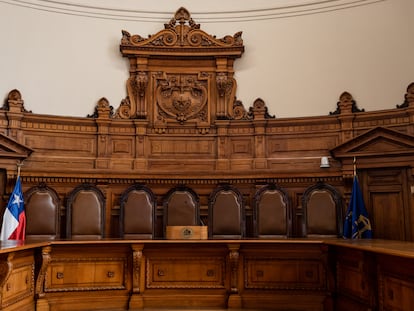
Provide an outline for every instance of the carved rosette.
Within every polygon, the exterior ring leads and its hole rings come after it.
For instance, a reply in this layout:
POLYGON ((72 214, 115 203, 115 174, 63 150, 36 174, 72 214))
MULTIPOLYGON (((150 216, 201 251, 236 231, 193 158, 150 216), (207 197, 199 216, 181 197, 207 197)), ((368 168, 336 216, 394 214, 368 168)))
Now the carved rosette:
POLYGON ((189 121, 194 121, 198 123, 204 123, 208 121, 207 97, 208 93, 207 88, 208 88, 207 81, 200 80, 197 74, 171 74, 166 76, 162 79, 159 78, 156 89, 156 100, 157 114, 156 118, 160 121, 164 122, 173 121, 183 124, 189 121))

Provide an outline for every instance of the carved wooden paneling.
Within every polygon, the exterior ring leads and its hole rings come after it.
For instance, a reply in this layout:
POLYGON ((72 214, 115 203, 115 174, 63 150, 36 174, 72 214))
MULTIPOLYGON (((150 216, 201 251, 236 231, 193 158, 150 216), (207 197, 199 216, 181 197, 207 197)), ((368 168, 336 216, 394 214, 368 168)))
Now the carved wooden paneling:
POLYGON ((225 258, 221 257, 216 258, 212 256, 210 257, 196 257, 164 257, 160 258, 154 257, 147 258, 147 264, 146 285, 148 289, 155 288, 224 288, 225 282, 225 258))
POLYGON ((57 262, 53 262, 49 267, 45 284, 45 292, 64 291, 77 291, 86 290, 109 289, 125 289, 124 275, 125 271, 126 261, 122 259, 111 259, 101 260, 93 258, 90 258, 86 260, 71 260, 59 259, 57 262))
MULTIPOLYGON (((119 194, 133 183, 147 184, 159 197, 178 184, 185 184, 207 197, 218 183, 229 183, 241 190, 247 207, 252 203, 253 190, 258 184, 275 183, 287 189, 293 201, 308 187, 319 181, 333 184, 347 201, 351 188, 349 181, 354 172, 353 159, 358 158, 358 169, 404 168, 405 172, 398 195, 385 181, 381 193, 395 194, 388 202, 393 221, 405 227, 398 233, 388 233, 385 224, 379 224, 390 215, 377 212, 377 236, 414 240, 414 233, 410 219, 414 219, 414 198, 410 196, 414 171, 414 119, 413 82, 407 88, 404 104, 393 109, 368 112, 358 108, 351 94, 345 91, 340 95, 336 111, 325 116, 277 118, 269 113, 265 102, 258 97, 248 108, 236 97, 237 84, 234 65, 245 51, 241 32, 219 38, 203 31, 185 8, 179 8, 164 28, 146 37, 123 30, 120 42, 121 55, 129 62, 128 80, 118 82, 126 84, 126 96, 115 110, 105 98, 98 99, 94 114, 84 118, 35 114, 25 109, 22 95, 17 89, 11 90, 0 113, 0 166, 7 171, 6 193, 11 192, 12 183, 17 173, 16 161, 25 160, 21 173, 24 190, 43 182, 56 190, 62 203, 62 220, 65 221, 65 200, 68 193, 81 183, 91 183, 105 189, 108 194, 119 194), (320 157, 328 157, 330 167, 320 168, 320 157)), ((299 202, 292 205, 294 236, 302 236, 306 231, 301 224, 303 220, 299 202)), ((110 199, 107 208, 106 236, 113 236, 117 216, 112 207, 120 203, 110 199)), ((372 196, 376 209, 382 209, 383 196, 372 196)), ((253 230, 247 218, 247 236, 251 238, 253 230)))
POLYGON ((339 301, 338 308, 340 310, 346 310, 346 306, 352 306, 357 309, 372 308, 375 306, 375 298, 376 285, 374 277, 375 273, 375 258, 359 250, 337 249, 336 252, 336 283, 339 301))
POLYGON ((324 269, 320 261, 316 260, 299 260, 295 258, 286 258, 282 259, 278 258, 246 258, 244 263, 246 271, 245 288, 260 289, 280 289, 288 290, 297 289, 320 290, 326 288, 326 278, 324 269))
POLYGON ((398 240, 408 240, 412 239, 412 227, 409 220, 412 216, 412 208, 410 208, 410 195, 407 183, 407 174, 406 169, 398 169, 389 168, 385 169, 373 169, 360 172, 364 182, 366 191, 365 195, 367 203, 367 209, 372 220, 373 233, 375 238, 380 238, 398 240))
POLYGON ((34 254, 33 250, 27 250, 27 251, 5 254, 0 255, 0 310, 34 310, 34 285, 35 271, 34 254))
POLYGON ((379 306, 378 310, 382 311, 393 310, 402 311, 414 308, 414 286, 413 282, 414 278, 414 274, 411 268, 412 264, 411 260, 404 258, 393 256, 387 256, 386 255, 378 257, 378 294, 379 306))

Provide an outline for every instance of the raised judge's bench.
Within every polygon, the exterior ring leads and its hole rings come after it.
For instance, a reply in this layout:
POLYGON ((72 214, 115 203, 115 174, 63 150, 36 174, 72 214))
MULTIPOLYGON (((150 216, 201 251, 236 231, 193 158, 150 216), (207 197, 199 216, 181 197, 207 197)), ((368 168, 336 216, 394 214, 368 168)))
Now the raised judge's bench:
POLYGON ((289 239, 272 240, 268 239, 242 240, 98 240, 94 241, 78 240, 15 243, 2 243, 0 268, 1 310, 141 310, 145 308, 168 309, 206 309, 305 310, 411 310, 414 305, 414 273, 410 268, 414 262, 414 243, 378 240, 364 241, 289 239))

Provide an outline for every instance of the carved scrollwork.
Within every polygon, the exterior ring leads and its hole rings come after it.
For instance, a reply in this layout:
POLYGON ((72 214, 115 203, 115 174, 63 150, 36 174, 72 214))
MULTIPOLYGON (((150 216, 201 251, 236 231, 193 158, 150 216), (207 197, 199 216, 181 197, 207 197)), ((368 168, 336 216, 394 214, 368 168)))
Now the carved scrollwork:
POLYGON ((131 118, 131 107, 129 97, 126 97, 126 98, 122 100, 120 106, 119 106, 115 115, 115 119, 116 118, 128 119, 131 118))
POLYGON ((147 109, 145 105, 146 100, 145 98, 148 85, 148 72, 140 71, 129 78, 127 82, 127 89, 128 95, 121 103, 115 115, 115 118, 128 119, 145 118, 147 114, 147 109))
POLYGON ((131 35, 125 30, 122 31, 123 36, 121 40, 121 44, 127 46, 163 46, 167 47, 176 46, 181 46, 196 47, 205 46, 224 47, 243 46, 243 41, 241 37, 242 32, 238 32, 233 36, 227 35, 222 38, 218 39, 214 36, 208 34, 200 29, 200 25, 195 23, 187 9, 181 7, 176 12, 173 18, 166 24, 164 24, 164 30, 158 32, 157 34, 150 36, 146 39, 138 35, 131 35))
POLYGON ((87 118, 109 118, 114 116, 113 109, 113 108, 114 107, 110 106, 109 101, 105 98, 104 97, 100 99, 95 107, 94 113, 90 115, 87 115, 87 118))
POLYGON ((14 112, 30 112, 31 114, 31 111, 27 111, 24 106, 24 101, 22 98, 20 91, 16 89, 13 89, 13 90, 9 92, 7 99, 1 109, 4 110, 8 110, 14 112))
POLYGON ((261 98, 257 98, 254 102, 252 107, 249 108, 249 114, 248 112, 249 117, 256 120, 261 119, 266 119, 275 118, 274 114, 273 116, 268 113, 268 108, 267 108, 265 103, 261 98))
POLYGON ((337 109, 333 112, 328 113, 331 115, 334 115, 344 113, 352 113, 363 112, 366 110, 362 109, 358 109, 356 102, 353 98, 353 97, 350 93, 345 91, 341 94, 339 98, 339 102, 337 104, 337 109))
POLYGON ((10 254, 7 259, 8 260, 1 260, 0 265, 0 288, 3 287, 7 280, 10 275, 13 268, 13 265, 11 261, 14 255, 13 253, 10 257, 10 254))

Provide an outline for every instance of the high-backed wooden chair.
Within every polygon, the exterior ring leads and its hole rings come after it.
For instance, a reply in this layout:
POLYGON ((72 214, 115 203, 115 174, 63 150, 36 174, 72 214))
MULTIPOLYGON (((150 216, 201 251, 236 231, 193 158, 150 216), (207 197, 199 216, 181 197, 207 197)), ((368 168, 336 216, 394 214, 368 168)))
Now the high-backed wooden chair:
POLYGON ((87 184, 82 184, 73 189, 68 196, 66 209, 66 234, 68 238, 77 239, 99 239, 104 237, 105 217, 105 199, 103 194, 100 189, 93 185, 87 184))
POLYGON ((199 198, 197 194, 190 188, 186 186, 180 185, 169 190, 165 196, 163 202, 163 212, 164 234, 165 234, 167 226, 195 226, 200 225, 200 215, 199 198))
POLYGON ((26 219, 26 238, 31 239, 35 238, 38 239, 56 239, 60 237, 60 207, 58 195, 53 189, 43 184, 28 189, 24 194, 24 199, 26 219))
POLYGON ((254 196, 253 213, 253 219, 254 233, 256 237, 262 238, 266 237, 271 238, 287 237, 291 235, 291 210, 287 193, 281 188, 273 184, 269 184, 258 189, 254 196))
POLYGON ((310 236, 314 235, 331 236, 342 236, 342 230, 343 226, 342 221, 342 201, 339 193, 333 186, 319 181, 318 183, 306 189, 302 197, 302 206, 304 210, 306 223, 305 224, 304 235, 310 236))
POLYGON ((226 184, 224 185, 220 185, 209 195, 208 210, 209 218, 208 222, 209 238, 222 238, 224 239, 241 238, 245 236, 245 210, 242 195, 238 189, 230 185, 226 184))
POLYGON ((155 234, 156 206, 156 198, 152 191, 147 187, 143 185, 134 185, 125 190, 125 192, 121 195, 120 204, 120 237, 127 239, 153 239, 155 234))

